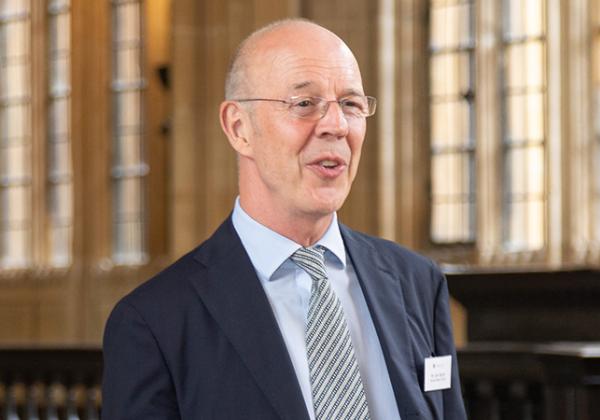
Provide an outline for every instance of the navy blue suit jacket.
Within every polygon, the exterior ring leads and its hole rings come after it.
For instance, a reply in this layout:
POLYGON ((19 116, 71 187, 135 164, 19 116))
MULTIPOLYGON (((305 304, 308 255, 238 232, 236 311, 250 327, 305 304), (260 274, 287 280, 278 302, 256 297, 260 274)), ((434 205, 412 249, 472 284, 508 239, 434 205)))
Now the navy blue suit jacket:
MULTIPOLYGON (((103 420, 235 419, 269 419, 308 420, 307 410, 283 339, 263 288, 229 218, 207 241, 117 303, 107 323, 104 340, 103 420)), ((357 274, 377 331, 402 420, 431 419, 461 420, 466 418, 462 400, 448 306, 448 293, 445 278, 430 261, 393 243, 361 234, 340 225, 343 239, 357 274), (426 356, 453 355, 452 386, 450 390, 423 392, 423 367, 426 356)))

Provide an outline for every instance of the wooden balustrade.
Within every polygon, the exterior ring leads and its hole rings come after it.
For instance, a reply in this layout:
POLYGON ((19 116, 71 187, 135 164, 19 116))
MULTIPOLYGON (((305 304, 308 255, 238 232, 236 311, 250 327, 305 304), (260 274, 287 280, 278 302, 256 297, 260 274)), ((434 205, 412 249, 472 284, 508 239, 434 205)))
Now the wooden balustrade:
POLYGON ((446 270, 451 295, 466 308, 469 345, 458 353, 466 403, 472 420, 596 420, 600 419, 600 310, 600 270, 596 268, 581 268, 549 270, 539 269, 484 269, 480 271, 448 266, 446 270))
POLYGON ((585 420, 600 419, 600 343, 563 343, 545 344, 488 342, 490 343, 470 343, 466 348, 459 350, 459 360, 464 399, 471 420, 585 420))
MULTIPOLYGON (((470 420, 600 420, 600 343, 578 343, 540 344, 530 343, 474 342, 459 351, 459 361, 465 402, 470 420)), ((0 420, 95 420, 100 418, 101 396, 102 353, 100 349, 78 349, 74 348, 52 349, 0 349, 0 420)))
POLYGON ((102 355, 100 349, 72 349, 10 348, 0 350, 0 420, 96 420, 100 418, 101 395, 100 390, 102 367, 102 355))

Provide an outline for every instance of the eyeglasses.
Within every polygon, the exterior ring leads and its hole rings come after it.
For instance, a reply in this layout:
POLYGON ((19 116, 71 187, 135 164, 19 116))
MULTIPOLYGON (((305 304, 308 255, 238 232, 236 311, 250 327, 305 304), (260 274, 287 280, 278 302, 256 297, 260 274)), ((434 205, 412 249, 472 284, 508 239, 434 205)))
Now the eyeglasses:
POLYGON ((374 115, 376 108, 376 98, 369 96, 352 95, 338 100, 328 100, 324 98, 307 96, 295 96, 286 100, 276 99, 257 98, 239 99, 233 99, 237 102, 265 101, 270 102, 278 102, 288 105, 289 112, 294 116, 298 118, 313 120, 319 120, 325 116, 331 103, 338 103, 343 113, 346 118, 363 118, 374 115))

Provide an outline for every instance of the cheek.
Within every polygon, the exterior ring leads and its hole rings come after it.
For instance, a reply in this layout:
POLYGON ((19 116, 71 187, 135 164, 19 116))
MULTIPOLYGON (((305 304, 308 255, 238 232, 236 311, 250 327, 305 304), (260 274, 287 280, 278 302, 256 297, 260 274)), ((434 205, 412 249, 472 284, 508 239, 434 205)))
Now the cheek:
POLYGON ((262 137, 257 145, 255 158, 258 166, 262 168, 262 172, 271 179, 272 182, 289 182, 291 178, 296 177, 300 167, 300 155, 302 148, 295 139, 293 135, 285 130, 272 130, 269 135, 262 137))
POLYGON ((355 170, 358 165, 360 158, 364 142, 365 132, 364 125, 363 128, 359 130, 354 131, 349 135, 348 140, 349 146, 351 150, 352 156, 352 166, 355 170))

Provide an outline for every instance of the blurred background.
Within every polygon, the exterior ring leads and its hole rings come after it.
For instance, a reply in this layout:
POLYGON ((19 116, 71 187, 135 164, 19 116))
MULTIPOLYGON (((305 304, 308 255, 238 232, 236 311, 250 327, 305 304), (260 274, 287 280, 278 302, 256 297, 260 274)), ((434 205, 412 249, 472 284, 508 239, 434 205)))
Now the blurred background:
POLYGON ((97 407, 99 352, 105 320, 117 299, 208 237, 231 210, 236 194, 236 158, 219 127, 218 112, 228 60, 238 43, 253 30, 275 19, 298 16, 312 19, 337 33, 347 42, 359 61, 366 93, 378 98, 378 112, 369 119, 361 166, 351 194, 340 213, 341 221, 353 228, 396 241, 433 258, 447 273, 466 398, 473 419, 600 419, 600 358, 600 145, 600 0, 0 0, 0 379, 0 416, 25 415, 32 400, 47 410, 53 397, 60 417, 70 411, 90 420, 94 412, 72 404, 83 399, 97 407), (63 368, 42 375, 38 363, 52 364, 56 357, 79 362, 77 381, 63 368), (70 386, 90 382, 91 388, 70 386))

